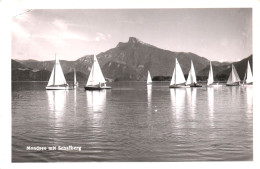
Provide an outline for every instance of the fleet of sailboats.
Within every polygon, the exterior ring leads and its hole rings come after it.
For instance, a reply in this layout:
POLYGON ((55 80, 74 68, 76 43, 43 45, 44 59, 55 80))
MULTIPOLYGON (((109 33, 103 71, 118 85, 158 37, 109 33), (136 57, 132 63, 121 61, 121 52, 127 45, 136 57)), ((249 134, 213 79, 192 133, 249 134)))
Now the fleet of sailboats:
POLYGON ((237 72, 233 64, 232 63, 232 67, 231 72, 229 76, 228 80, 226 84, 228 86, 239 86, 240 85, 240 81, 241 81, 237 72))
POLYGON ((243 84, 252 85, 253 83, 253 77, 250 65, 249 60, 248 62, 247 69, 244 77, 243 84))
MULTIPOLYGON (((182 70, 177 58, 175 60, 175 65, 172 76, 169 88, 178 88, 199 87, 203 86, 197 83, 195 68, 191 59, 191 67, 186 81, 182 70)), ((104 77, 99 64, 96 56, 94 55, 93 63, 87 82, 85 86, 85 90, 94 90, 111 89, 111 87, 106 85, 106 81, 104 77)), ((55 54, 55 63, 53 68, 47 85, 45 90, 66 90, 70 89, 68 84, 63 73, 60 63, 58 59, 55 54)), ((226 83, 227 86, 239 86, 241 82, 240 78, 233 64, 231 66, 231 72, 228 79, 226 83)), ((253 77, 249 61, 248 60, 246 72, 243 81, 243 85, 253 85, 253 77)), ((213 74, 212 63, 210 62, 209 72, 206 86, 218 86, 218 84, 214 84, 214 79, 213 74)), ((78 83, 77 81, 75 67, 74 69, 74 78, 73 87, 74 89, 78 87, 78 83)), ((147 80, 147 85, 152 85, 152 79, 150 73, 148 69, 147 80)))
POLYGON ((173 73, 172 78, 170 84, 170 86, 168 87, 173 88, 186 88, 191 86, 186 85, 186 81, 182 70, 178 61, 176 57, 174 72, 173 70, 173 73))
POLYGON ((192 60, 191 61, 191 69, 190 69, 186 83, 186 85, 189 85, 191 87, 201 87, 203 86, 197 83, 196 75, 192 60))
POLYGON ((152 79, 149 71, 148 69, 147 81, 147 85, 151 85, 152 83, 152 79))
POLYGON ((69 89, 69 87, 68 83, 67 83, 65 78, 59 61, 56 56, 55 54, 55 62, 54 66, 52 70, 52 72, 47 85, 46 88, 46 90, 65 90, 69 89))
POLYGON ((89 75, 88 80, 84 88, 86 89, 84 90, 98 90, 107 89, 111 89, 111 87, 110 86, 106 86, 106 81, 104 77, 100 67, 97 59, 95 55, 94 56, 94 61, 92 66, 91 71, 89 75))

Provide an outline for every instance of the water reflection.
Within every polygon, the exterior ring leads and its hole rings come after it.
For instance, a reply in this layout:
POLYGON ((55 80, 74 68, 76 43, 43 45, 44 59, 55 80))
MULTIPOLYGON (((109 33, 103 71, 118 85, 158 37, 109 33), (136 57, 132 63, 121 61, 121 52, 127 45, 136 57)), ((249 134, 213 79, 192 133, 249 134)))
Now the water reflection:
POLYGON ((207 91, 208 103, 208 110, 209 116, 210 126, 213 127, 214 127, 214 88, 212 87, 207 87, 207 91))
POLYGON ((253 86, 247 86, 245 87, 246 93, 247 108, 248 106, 247 111, 246 115, 247 117, 248 118, 252 118, 253 106, 253 86))
POLYGON ((50 124, 54 124, 53 129, 53 130, 56 134, 63 126, 63 118, 66 106, 66 101, 67 91, 63 90, 59 90, 53 91, 49 90, 45 92, 47 92, 48 100, 48 104, 50 115, 50 124))
POLYGON ((193 121, 196 117, 196 106, 197 92, 197 88, 191 88, 186 90, 189 102, 190 114, 192 120, 193 118, 193 121))
POLYGON ((104 110, 104 109, 106 102, 106 90, 103 90, 99 91, 86 91, 87 105, 87 111, 94 112, 103 112, 104 110))
POLYGON ((77 111, 77 91, 78 90, 74 89, 74 112, 76 115, 77 111))
POLYGON ((148 108, 151 109, 151 101, 152 89, 152 85, 147 85, 147 100, 148 108))
POLYGON ((184 112, 185 106, 185 99, 186 89, 170 89, 170 93, 172 106, 172 109, 175 114, 175 118, 177 122, 181 122, 180 121, 182 118, 184 112))
POLYGON ((66 100, 66 92, 65 90, 61 90, 53 91, 47 90, 49 91, 45 91, 47 92, 48 100, 48 104, 50 112, 54 112, 57 116, 63 116, 61 115, 65 112, 64 111, 66 100))
POLYGON ((86 91, 87 107, 86 112, 87 110, 88 122, 87 122, 93 130, 95 132, 99 133, 102 131, 101 129, 104 123, 103 118, 104 120, 104 115, 106 100, 106 90, 103 90, 99 91, 86 91))
POLYGON ((253 104, 253 86, 247 86, 246 88, 246 92, 247 98, 246 96, 247 100, 247 106, 250 108, 252 108, 253 104))

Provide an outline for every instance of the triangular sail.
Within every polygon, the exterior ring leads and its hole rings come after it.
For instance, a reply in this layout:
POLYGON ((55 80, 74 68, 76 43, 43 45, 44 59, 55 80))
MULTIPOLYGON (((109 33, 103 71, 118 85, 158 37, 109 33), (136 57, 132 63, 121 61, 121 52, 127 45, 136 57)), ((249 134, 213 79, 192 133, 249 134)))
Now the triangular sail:
POLYGON ((77 83, 76 76, 76 72, 74 67, 74 85, 78 84, 77 83))
POLYGON ((149 71, 148 70, 147 83, 148 84, 150 84, 152 81, 151 76, 149 71))
POLYGON ((228 79, 227 84, 229 84, 237 82, 241 81, 240 80, 240 79, 236 70, 234 66, 233 65, 232 63, 232 70, 228 79))
POLYGON ((246 75, 246 83, 252 83, 253 81, 253 77, 250 65, 249 60, 248 63, 246 75))
POLYGON ((197 83, 195 70, 193 64, 192 59, 191 62, 191 68, 189 72, 188 78, 186 82, 186 85, 190 84, 197 83))
POLYGON ((91 70, 88 80, 86 84, 86 86, 93 86, 101 84, 99 83, 104 83, 106 82, 101 70, 101 69, 97 60, 96 56, 94 54, 94 60, 91 70))
POLYGON ((176 59, 175 66, 173 74, 170 85, 172 85, 181 84, 186 82, 185 79, 185 78, 179 63, 177 59, 176 57, 176 59))
POLYGON ((170 84, 171 85, 176 84, 176 74, 175 67, 173 73, 172 78, 170 84))
POLYGON ((52 70, 52 72, 47 85, 48 86, 54 85, 54 79, 55 69, 55 65, 52 70))
POLYGON ((209 85, 213 83, 214 81, 213 74, 212 65, 210 61, 210 68, 208 78, 207 85, 209 85))
POLYGON ((55 64, 50 77, 49 81, 47 86, 56 85, 62 85, 67 84, 66 80, 63 73, 59 60, 56 58, 55 64))

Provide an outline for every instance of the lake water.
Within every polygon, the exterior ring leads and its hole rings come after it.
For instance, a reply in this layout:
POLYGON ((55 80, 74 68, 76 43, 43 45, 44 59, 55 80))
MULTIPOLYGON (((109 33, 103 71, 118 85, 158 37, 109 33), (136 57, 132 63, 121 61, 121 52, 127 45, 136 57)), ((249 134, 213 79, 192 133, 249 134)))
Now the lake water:
POLYGON ((224 86, 205 88, 169 89, 169 82, 156 82, 148 88, 145 82, 116 82, 110 83, 113 89, 101 91, 84 91, 85 82, 80 83, 78 89, 65 91, 45 91, 46 82, 12 82, 12 162, 75 162, 98 161, 114 161, 118 162, 127 161, 145 161, 150 162, 169 161, 173 162, 182 161, 253 161, 253 86, 228 87, 224 86), (27 147, 38 147, 47 147, 47 150, 33 150, 27 147))

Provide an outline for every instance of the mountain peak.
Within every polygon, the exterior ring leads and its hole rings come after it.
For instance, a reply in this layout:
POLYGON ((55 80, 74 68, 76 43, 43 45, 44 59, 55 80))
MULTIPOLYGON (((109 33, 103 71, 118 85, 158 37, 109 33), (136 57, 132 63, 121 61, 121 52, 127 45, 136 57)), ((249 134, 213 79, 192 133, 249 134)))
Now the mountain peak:
POLYGON ((140 44, 148 46, 153 46, 149 44, 142 41, 141 41, 135 37, 129 37, 129 38, 128 42, 119 42, 117 46, 118 47, 124 47, 128 45, 131 45, 133 47, 140 44))
POLYGON ((134 44, 140 42, 138 43, 142 42, 138 39, 134 37, 129 37, 129 39, 128 43, 130 43, 134 44))

